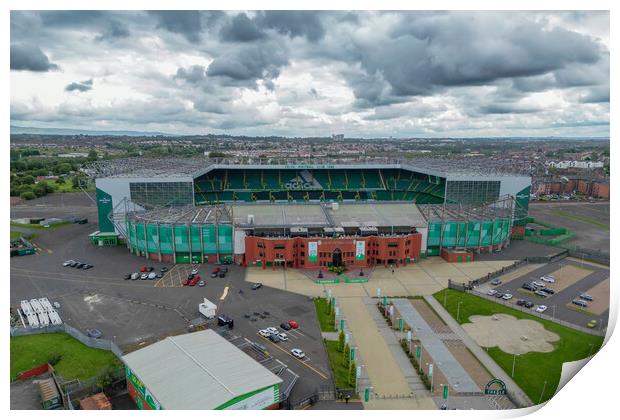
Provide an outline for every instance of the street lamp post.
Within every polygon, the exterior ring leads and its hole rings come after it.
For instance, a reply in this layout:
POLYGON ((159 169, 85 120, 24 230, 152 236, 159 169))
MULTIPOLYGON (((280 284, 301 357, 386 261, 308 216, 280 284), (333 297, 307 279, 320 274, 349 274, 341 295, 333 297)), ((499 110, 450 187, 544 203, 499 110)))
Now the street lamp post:
POLYGON ((542 401, 543 397, 545 389, 546 389, 547 381, 545 380, 544 382, 543 389, 542 389, 539 401, 539 405, 542 401))
POLYGON ((511 377, 514 378, 515 367, 517 354, 515 354, 513 355, 513 359, 512 372, 511 377))
POLYGON ((461 322, 459 321, 460 317, 460 305, 464 302, 460 301, 459 301, 457 305, 457 322, 461 322))
POLYGON ((594 345, 594 343, 590 343, 589 348, 590 346, 590 348, 589 352, 588 357, 590 357, 592 353, 594 345))

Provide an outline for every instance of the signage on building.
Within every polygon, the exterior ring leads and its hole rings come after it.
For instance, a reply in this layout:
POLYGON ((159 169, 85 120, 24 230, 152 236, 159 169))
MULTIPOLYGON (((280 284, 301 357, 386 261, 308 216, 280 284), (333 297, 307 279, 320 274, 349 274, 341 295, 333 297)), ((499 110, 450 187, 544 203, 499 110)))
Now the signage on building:
POLYGON ((355 253, 356 255, 355 257, 356 261, 363 261, 365 258, 365 241, 356 241, 356 249, 355 253))
POLYGON ((318 251, 317 253, 318 247, 318 243, 316 242, 308 242, 308 261, 311 262, 316 262, 318 259, 318 251))
POLYGON ((285 169, 334 169, 335 165, 307 164, 302 164, 298 165, 285 165, 285 169))
POLYGON ((277 385, 267 388, 239 401, 233 400, 233 404, 221 408, 227 410, 259 410, 271 406, 279 401, 279 386, 277 385))
POLYGON ((133 372, 128 366, 125 367, 127 380, 142 398, 142 399, 135 399, 137 404, 140 409, 144 409, 143 405, 142 400, 143 399, 146 403, 150 409, 157 410, 161 410, 161 405, 149 391, 143 383, 133 372))

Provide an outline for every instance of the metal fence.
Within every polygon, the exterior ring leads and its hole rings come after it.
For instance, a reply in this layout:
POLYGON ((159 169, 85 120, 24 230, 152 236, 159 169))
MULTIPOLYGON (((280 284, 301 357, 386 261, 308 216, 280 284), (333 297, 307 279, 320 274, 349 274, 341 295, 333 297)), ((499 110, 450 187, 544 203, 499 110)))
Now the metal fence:
POLYGON ((522 307, 504 300, 492 297, 474 290, 468 290, 466 292, 496 303, 513 309, 522 312, 556 323, 587 334, 598 336, 605 336, 606 328, 595 330, 591 329, 565 321, 559 319, 543 313, 538 313, 524 307, 522 307))
POLYGON ((589 260, 600 263, 606 265, 610 265, 610 254, 603 252, 600 250, 596 250, 578 247, 568 248, 568 255, 575 258, 589 260))

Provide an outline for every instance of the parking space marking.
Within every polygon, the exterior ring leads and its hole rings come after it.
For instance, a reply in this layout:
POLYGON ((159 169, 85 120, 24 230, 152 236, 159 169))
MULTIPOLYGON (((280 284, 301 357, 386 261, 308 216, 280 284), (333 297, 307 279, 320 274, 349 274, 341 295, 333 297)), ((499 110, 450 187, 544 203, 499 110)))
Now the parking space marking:
POLYGON ((223 291, 223 293, 221 297, 220 296, 220 300, 224 300, 226 297, 228 293, 229 288, 230 287, 226 286, 223 291))
MULTIPOLYGON (((310 365, 304 360, 299 359, 295 357, 290 354, 290 351, 283 347, 282 347, 257 333, 256 333, 259 337, 277 348, 284 353, 292 357, 298 362, 302 364, 313 371, 321 377, 325 379, 329 379, 329 377, 319 370, 310 365)), ((308 357, 306 355, 306 357, 304 359, 308 357)))

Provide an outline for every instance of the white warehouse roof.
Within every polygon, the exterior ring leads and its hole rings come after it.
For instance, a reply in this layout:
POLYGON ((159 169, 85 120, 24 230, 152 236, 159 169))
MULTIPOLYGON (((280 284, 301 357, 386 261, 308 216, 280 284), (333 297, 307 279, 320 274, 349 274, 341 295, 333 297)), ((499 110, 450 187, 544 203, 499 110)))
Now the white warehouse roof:
POLYGON ((283 382, 280 378, 221 336, 212 330, 206 330, 193 333, 170 337, 124 356, 123 360, 161 405, 165 409, 214 409, 242 395, 283 382))

